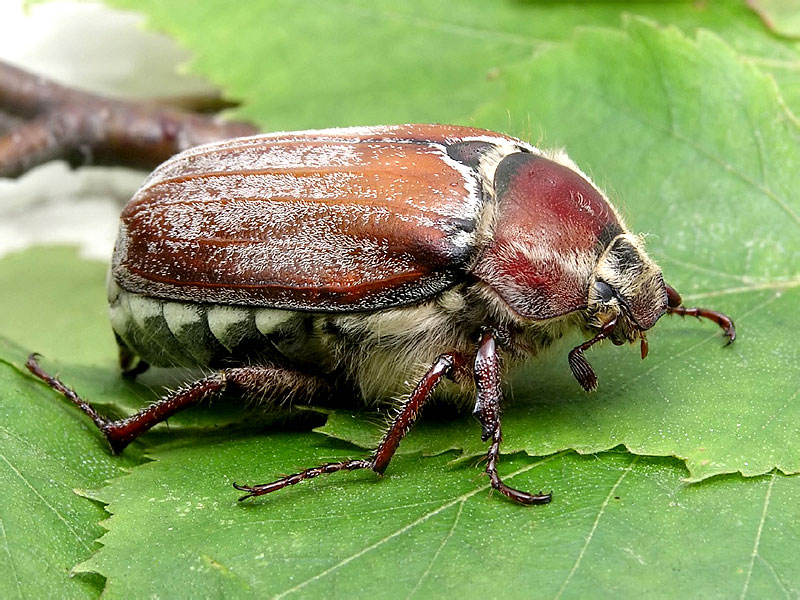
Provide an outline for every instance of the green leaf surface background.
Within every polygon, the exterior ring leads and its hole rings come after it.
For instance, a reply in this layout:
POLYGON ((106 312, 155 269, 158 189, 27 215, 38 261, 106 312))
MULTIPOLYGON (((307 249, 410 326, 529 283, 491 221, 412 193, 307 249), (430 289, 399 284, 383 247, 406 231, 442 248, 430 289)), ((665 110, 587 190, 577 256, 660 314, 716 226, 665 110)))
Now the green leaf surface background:
POLYGON ((196 463, 196 444, 162 446, 152 455, 156 459, 94 495, 114 514, 104 525, 111 530, 101 540, 105 547, 79 569, 109 574, 106 597, 154 596, 169 597, 227 596, 294 597, 477 597, 576 598, 616 596, 661 598, 692 597, 702 590, 710 597, 731 597, 747 591, 755 597, 774 597, 800 589, 794 557, 782 551, 800 540, 798 521, 792 517, 800 495, 800 480, 775 474, 743 482, 735 477, 720 478, 699 487, 681 483, 682 470, 675 460, 647 458, 616 452, 587 457, 565 454, 539 460, 517 455, 503 462, 511 484, 533 490, 543 481, 562 480, 570 486, 549 505, 528 510, 490 496, 486 479, 477 476, 473 465, 448 466, 447 457, 421 460, 418 456, 399 456, 384 481, 364 472, 335 477, 248 505, 236 505, 227 488, 234 477, 276 473, 288 463, 307 460, 330 461, 347 457, 353 450, 320 442, 315 435, 277 435, 233 440, 212 435, 201 442, 207 459, 196 463), (123 564, 122 557, 138 556, 144 547, 148 556, 123 564))
MULTIPOLYGON (((645 364, 635 365, 635 352, 606 351, 596 362, 599 373, 613 372, 617 379, 603 382, 603 392, 581 405, 560 404, 554 409, 562 422, 576 423, 584 413, 602 435, 584 434, 581 451, 594 451, 607 447, 609 434, 635 452, 686 457, 693 479, 724 472, 763 473, 776 466, 789 473, 800 470, 800 458, 795 450, 800 443, 800 403, 794 402, 800 388, 796 339, 800 329, 792 316, 800 305, 800 202, 796 194, 797 172, 788 165, 800 165, 800 133, 796 119, 784 107, 771 79, 739 59, 731 48, 714 35, 702 31, 693 41, 674 29, 659 29, 644 21, 628 20, 621 31, 587 29, 577 34, 571 44, 555 48, 507 71, 507 92, 478 113, 479 121, 498 125, 507 113, 535 120, 548 130, 543 143, 576 149, 576 160, 592 173, 613 176, 612 188, 633 230, 648 233, 648 247, 687 304, 710 305, 735 316, 741 338, 731 347, 722 349, 717 329, 675 319, 659 325, 651 337, 652 354, 645 364), (564 114, 591 114, 591 120, 561 119, 564 114), (556 75, 566 72, 580 74, 565 84, 556 75), (523 96, 537 82, 536 97, 523 96)), ((567 390, 539 394, 556 402, 567 390)), ((534 390, 548 385, 531 372, 534 390)), ((525 448, 542 454, 539 444, 525 448)))
POLYGON ((136 452, 124 457, 111 456, 105 444, 98 442, 92 424, 73 417, 73 408, 54 401, 49 391, 22 373, 17 366, 24 356, 19 348, 0 341, 0 444, 0 487, 3 499, 0 515, 0 538, 4 551, 0 555, 0 596, 6 598, 29 597, 50 597, 56 589, 60 598, 96 597, 102 586, 102 579, 90 576, 70 577, 71 569, 100 546, 94 540, 104 531, 98 524, 105 514, 101 506, 79 498, 75 493, 75 488, 100 486, 108 480, 121 475, 136 462, 136 452))
POLYGON ((565 345, 514 374, 509 384, 501 472, 522 490, 554 492, 552 505, 522 508, 489 494, 477 457, 487 449, 472 418, 427 418, 412 431, 383 479, 366 472, 327 477, 240 505, 231 482, 259 483, 316 463, 363 455, 379 434, 383 417, 369 411, 333 412, 319 434, 261 426, 228 401, 180 415, 113 458, 87 418, 25 373, 21 365, 29 351, 43 352, 45 365, 110 414, 127 414, 157 397, 156 379, 130 383, 118 377, 114 344, 105 314, 104 265, 80 260, 70 248, 33 249, 0 260, 0 306, 0 409, 0 480, 10 499, 0 510, 1 567, 0 596, 96 597, 104 585, 106 597, 427 597, 455 593, 470 597, 798 597, 799 510, 800 462, 800 324, 800 203, 798 197, 800 66, 796 41, 774 35, 744 3, 612 3, 312 1, 205 3, 114 0, 108 4, 144 12, 151 27, 169 33, 196 54, 190 67, 242 102, 235 116, 255 119, 266 130, 415 121, 457 122, 503 131, 545 147, 561 147, 614 198, 633 231, 646 233, 649 251, 688 303, 718 308, 734 316, 740 339, 727 348, 715 324, 664 318, 649 335, 651 354, 643 363, 634 348, 603 346, 586 353, 601 378, 598 393, 585 395, 569 374, 565 345), (247 427, 226 426, 244 418, 247 427))
POLYGON ((506 66, 570 39, 575 29, 585 26, 619 27, 622 13, 639 15, 692 32, 701 27, 717 33, 737 50, 742 60, 755 63, 778 79, 790 106, 800 106, 800 44, 771 35, 756 14, 740 1, 698 3, 693 0, 667 0, 663 2, 560 2, 463 0, 455 8, 451 2, 422 0, 353 0, 330 2, 323 0, 255 0, 233 4, 220 0, 198 3, 151 0, 108 0, 109 5, 146 13, 150 26, 168 33, 197 54, 189 68, 223 87, 230 97, 244 102, 235 115, 256 120, 265 130, 273 130, 404 122, 451 122, 472 116, 477 98, 490 99, 496 92, 496 79, 506 66))

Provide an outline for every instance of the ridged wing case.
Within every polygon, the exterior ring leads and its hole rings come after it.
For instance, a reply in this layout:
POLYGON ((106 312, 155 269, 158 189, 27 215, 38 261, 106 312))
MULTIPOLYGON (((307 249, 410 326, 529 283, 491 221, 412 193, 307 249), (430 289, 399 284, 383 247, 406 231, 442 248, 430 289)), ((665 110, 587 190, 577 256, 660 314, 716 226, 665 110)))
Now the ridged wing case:
POLYGON ((484 196, 478 172, 447 155, 448 145, 470 139, 505 139, 494 133, 464 127, 415 125, 323 130, 265 135, 200 146, 177 155, 156 169, 124 209, 111 270, 118 284, 129 291, 164 299, 336 312, 379 309, 422 301, 457 283, 475 253, 484 196))

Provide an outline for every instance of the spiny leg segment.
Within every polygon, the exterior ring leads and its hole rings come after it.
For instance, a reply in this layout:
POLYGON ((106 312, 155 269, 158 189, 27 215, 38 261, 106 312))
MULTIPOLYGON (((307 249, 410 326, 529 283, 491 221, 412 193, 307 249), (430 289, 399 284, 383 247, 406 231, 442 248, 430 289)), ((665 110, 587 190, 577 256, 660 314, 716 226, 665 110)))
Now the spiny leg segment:
MULTIPOLYGON (((106 437, 114 452, 119 453, 137 437, 181 410, 218 396, 226 391, 235 391, 250 397, 269 395, 278 397, 291 394, 301 389, 314 389, 324 384, 318 378, 287 370, 268 367, 245 367, 225 369, 195 382, 167 396, 129 417, 114 421, 99 414, 94 407, 58 379, 42 370, 35 354, 29 357, 26 365, 30 372, 67 398, 88 416, 106 437)), ((246 492, 240 500, 269 493, 320 475, 346 470, 369 469, 381 474, 386 470, 400 443, 443 378, 464 367, 465 358, 459 353, 448 353, 440 356, 418 384, 401 410, 394 419, 379 445, 370 458, 328 463, 287 476, 270 483, 251 486, 234 484, 235 489, 246 492)), ((478 392, 475 413, 483 425, 482 440, 491 439, 486 468, 492 487, 511 499, 523 504, 542 504, 550 501, 551 494, 530 494, 505 485, 497 472, 502 437, 500 425, 500 405, 502 398, 500 379, 501 372, 494 337, 488 332, 482 339, 474 364, 474 375, 478 392)))
POLYGON ((239 500, 262 495, 284 488, 321 475, 333 473, 344 470, 370 469, 380 474, 384 472, 401 441, 415 421, 423 406, 432 395, 439 382, 451 372, 458 359, 455 353, 441 355, 418 384, 401 410, 394 419, 385 435, 371 457, 367 459, 349 460, 319 465, 279 479, 270 483, 251 486, 234 484, 235 489, 246 492, 239 500))
POLYGON ((25 364, 30 372, 69 400, 90 417, 95 424, 106 437, 114 453, 119 453, 136 438, 183 409, 217 397, 226 391, 235 391, 247 397, 286 397, 302 390, 310 393, 324 383, 318 378, 293 371, 275 368, 254 366, 224 369, 191 384, 168 395, 129 417, 114 421, 100 415, 90 403, 84 400, 54 376, 50 375, 41 368, 36 354, 31 354, 25 364))
MULTIPOLYGON (((413 424, 422 408, 443 378, 452 374, 454 370, 463 367, 464 357, 457 353, 442 354, 418 384, 401 410, 394 419, 379 445, 370 458, 329 463, 308 469, 282 478, 270 483, 252 486, 234 484, 235 488, 247 493, 240 500, 269 493, 320 475, 346 470, 369 469, 381 474, 385 471, 401 441, 413 424)), ((477 389, 477 399, 474 413, 483 425, 482 440, 491 439, 486 468, 492 487, 511 499, 526 505, 547 503, 552 499, 550 494, 530 494, 507 486, 501 479, 497 471, 502 436, 500 425, 500 405, 502 398, 500 364, 493 335, 487 332, 481 341, 474 363, 474 373, 477 389)))

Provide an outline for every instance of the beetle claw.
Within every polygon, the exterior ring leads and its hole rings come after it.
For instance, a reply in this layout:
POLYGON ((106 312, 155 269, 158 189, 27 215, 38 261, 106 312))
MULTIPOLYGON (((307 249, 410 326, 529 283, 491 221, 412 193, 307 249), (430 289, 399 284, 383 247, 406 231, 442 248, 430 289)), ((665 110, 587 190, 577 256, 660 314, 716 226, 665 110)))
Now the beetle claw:
POLYGON ((733 325, 732 320, 727 327, 724 327, 723 336, 729 338, 725 345, 728 346, 732 344, 736 338, 736 333, 734 325, 733 325))
POLYGON ((238 498, 238 501, 243 501, 249 498, 257 496, 258 494, 256 490, 253 486, 243 485, 233 482, 233 486, 236 490, 247 492, 246 494, 238 498))
POLYGON ((647 357, 649 350, 649 346, 646 338, 644 333, 642 331, 640 341, 640 354, 643 361, 647 357))

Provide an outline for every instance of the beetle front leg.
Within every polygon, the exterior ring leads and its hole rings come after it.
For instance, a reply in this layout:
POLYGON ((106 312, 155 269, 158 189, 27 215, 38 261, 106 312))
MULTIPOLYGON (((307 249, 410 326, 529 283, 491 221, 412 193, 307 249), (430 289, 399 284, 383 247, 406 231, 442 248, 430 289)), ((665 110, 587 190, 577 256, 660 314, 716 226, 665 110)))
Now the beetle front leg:
POLYGON ((691 316, 708 319, 715 323, 723 329, 724 334, 728 339, 727 345, 731 344, 736 338, 736 333, 734 324, 731 318, 723 313, 709 309, 693 307, 690 308, 682 306, 682 301, 681 297, 675 289, 668 285, 665 285, 668 298, 667 314, 676 314, 682 316, 691 316))
POLYGON ((320 475, 333 473, 344 470, 370 469, 381 475, 385 471, 400 443, 415 421, 425 403, 432 395, 441 380, 451 373, 460 360, 460 355, 450 353, 441 355, 417 385, 400 412, 395 416, 371 458, 328 463, 287 476, 270 483, 252 486, 233 484, 236 489, 247 492, 240 500, 266 494, 320 475))
POLYGON ((500 421, 500 406, 502 398, 501 379, 501 371, 494 338, 491 333, 486 333, 483 337, 475 360, 474 371, 477 390, 477 397, 475 410, 483 428, 482 437, 484 441, 491 437, 491 443, 487 456, 486 472, 489 476, 492 487, 511 499, 522 504, 545 504, 551 502, 552 494, 532 494, 509 487, 501 480, 497 471, 497 465, 502 437, 500 421))
POLYGON ((119 453, 135 439, 153 427, 182 410, 218 396, 226 391, 234 391, 245 397, 285 397, 300 392, 312 394, 323 382, 319 378, 293 371, 268 367, 244 367, 225 369, 195 382, 164 397, 132 416, 114 421, 100 415, 92 405, 84 400, 57 378, 45 372, 38 363, 37 355, 32 354, 25 363, 29 371, 53 389, 62 394, 92 419, 95 424, 106 437, 114 453, 119 453))

